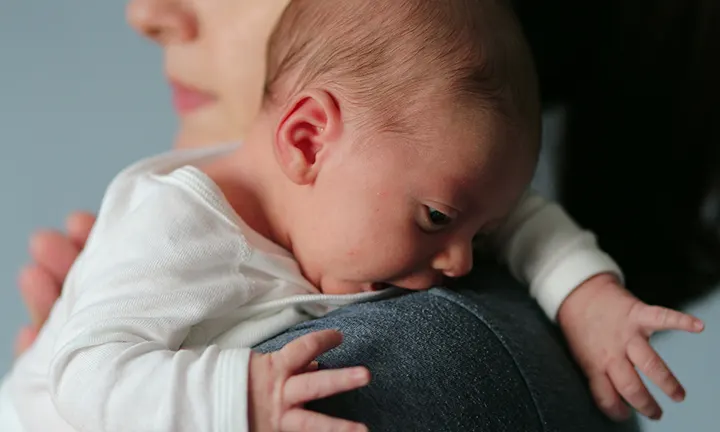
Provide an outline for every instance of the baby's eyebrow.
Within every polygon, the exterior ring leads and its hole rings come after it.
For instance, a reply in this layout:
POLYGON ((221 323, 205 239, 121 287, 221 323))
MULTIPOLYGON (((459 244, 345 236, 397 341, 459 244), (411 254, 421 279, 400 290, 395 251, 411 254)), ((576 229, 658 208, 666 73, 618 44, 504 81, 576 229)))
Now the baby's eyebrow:
POLYGON ((480 229, 477 233, 477 236, 482 237, 492 236, 496 232, 502 227, 507 219, 507 216, 502 218, 492 219, 485 223, 480 229))

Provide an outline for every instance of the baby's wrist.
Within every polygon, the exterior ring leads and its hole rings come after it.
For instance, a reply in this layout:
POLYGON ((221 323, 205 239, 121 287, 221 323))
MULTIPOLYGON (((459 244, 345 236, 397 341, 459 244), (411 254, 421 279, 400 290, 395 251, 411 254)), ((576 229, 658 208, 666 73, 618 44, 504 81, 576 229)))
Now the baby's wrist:
POLYGON ((606 272, 594 276, 582 283, 571 292, 563 302, 558 310, 557 321, 560 326, 571 325, 573 321, 582 315, 600 296, 607 295, 620 287, 620 280, 614 273, 606 272))

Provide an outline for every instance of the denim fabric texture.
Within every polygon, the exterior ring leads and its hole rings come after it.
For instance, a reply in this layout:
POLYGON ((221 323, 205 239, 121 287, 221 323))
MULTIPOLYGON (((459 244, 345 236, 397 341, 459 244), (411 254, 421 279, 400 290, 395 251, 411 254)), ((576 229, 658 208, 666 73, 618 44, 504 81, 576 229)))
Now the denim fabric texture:
POLYGON ((517 282, 504 270, 489 266, 477 270, 472 277, 462 281, 456 289, 434 289, 372 303, 359 304, 341 309, 321 319, 304 323, 260 345, 257 349, 264 352, 274 351, 303 334, 324 329, 339 329, 345 336, 343 345, 319 358, 321 368, 334 368, 365 364, 374 377, 369 387, 310 404, 314 410, 363 422, 373 431, 408 431, 565 432, 638 431, 635 421, 618 425, 606 419, 595 407, 582 375, 570 358, 557 330, 517 282))

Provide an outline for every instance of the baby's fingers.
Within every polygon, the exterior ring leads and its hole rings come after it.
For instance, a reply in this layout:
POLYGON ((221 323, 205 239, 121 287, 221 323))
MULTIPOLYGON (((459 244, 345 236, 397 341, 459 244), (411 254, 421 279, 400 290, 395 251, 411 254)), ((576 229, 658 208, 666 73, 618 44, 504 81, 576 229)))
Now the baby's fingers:
POLYGON ((663 360, 645 339, 639 337, 630 341, 627 352, 629 360, 665 393, 674 400, 678 402, 682 401, 685 397, 685 390, 663 360))
POLYGON ((284 388, 283 401, 286 406, 293 406, 320 399, 365 386, 369 383, 370 379, 369 371, 363 367, 329 370, 300 374, 289 378, 286 383, 284 388))
POLYGON ((697 333, 703 331, 704 327, 704 323, 699 319, 691 315, 679 312, 674 310, 656 306, 650 306, 642 304, 637 311, 639 323, 647 329, 653 331, 678 330, 697 333))
POLYGON ((319 368, 319 363, 316 361, 312 361, 300 372, 305 373, 313 372, 317 371, 319 368))
POLYGON ((280 428, 281 432, 368 432, 367 427, 361 424, 331 417, 314 412, 301 409, 293 409, 284 414, 281 420, 280 428))
POLYGON ((599 374, 589 378, 590 389, 596 403, 603 413, 615 421, 623 421, 628 419, 630 415, 628 407, 622 400, 606 374, 599 374))
POLYGON ((633 407, 640 413, 651 419, 658 420, 662 415, 662 410, 645 386, 631 363, 626 358, 611 364, 608 370, 608 376, 621 396, 633 407))
POLYGON ((326 352, 338 346, 342 343, 342 336, 339 332, 331 330, 324 330, 305 335, 291 342, 279 351, 272 354, 273 360, 282 365, 286 372, 291 373, 296 373, 306 369, 311 362, 317 357, 326 352))

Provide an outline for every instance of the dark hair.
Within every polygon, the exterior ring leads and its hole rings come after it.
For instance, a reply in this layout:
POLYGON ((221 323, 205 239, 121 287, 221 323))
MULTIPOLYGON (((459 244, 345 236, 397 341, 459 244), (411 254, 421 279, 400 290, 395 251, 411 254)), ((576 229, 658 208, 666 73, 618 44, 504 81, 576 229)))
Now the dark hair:
POLYGON ((602 247, 619 261, 627 276, 628 288, 647 302, 676 307, 705 294, 720 283, 720 208, 708 205, 720 192, 720 103, 720 62, 716 61, 720 48, 720 11, 715 0, 681 0, 658 2, 587 3, 568 0, 516 0, 517 9, 536 56, 545 103, 562 102, 568 107, 568 122, 562 154, 561 201, 578 222, 597 233, 602 247))

